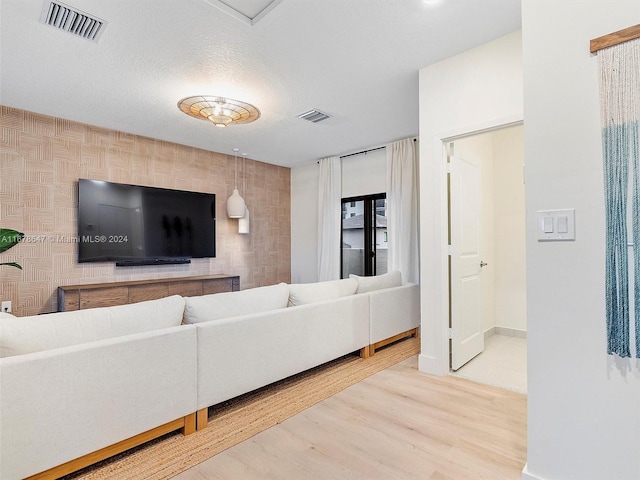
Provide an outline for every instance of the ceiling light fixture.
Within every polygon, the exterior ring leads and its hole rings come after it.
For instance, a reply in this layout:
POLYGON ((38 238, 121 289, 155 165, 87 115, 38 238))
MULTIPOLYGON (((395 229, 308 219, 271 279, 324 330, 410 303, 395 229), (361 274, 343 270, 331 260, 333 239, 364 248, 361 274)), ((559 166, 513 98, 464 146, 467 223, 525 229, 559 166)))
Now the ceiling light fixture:
POLYGON ((195 118, 211 121, 216 127, 225 127, 230 124, 241 124, 253 122, 261 116, 260 111, 254 106, 244 102, 223 97, 213 96, 193 96, 184 98, 178 102, 178 108, 186 114, 195 118))
POLYGON ((241 218, 244 216, 246 207, 244 199, 240 196, 237 187, 237 152, 240 150, 237 148, 233 148, 235 163, 235 178, 234 189, 231 196, 227 199, 227 214, 229 218, 241 218))

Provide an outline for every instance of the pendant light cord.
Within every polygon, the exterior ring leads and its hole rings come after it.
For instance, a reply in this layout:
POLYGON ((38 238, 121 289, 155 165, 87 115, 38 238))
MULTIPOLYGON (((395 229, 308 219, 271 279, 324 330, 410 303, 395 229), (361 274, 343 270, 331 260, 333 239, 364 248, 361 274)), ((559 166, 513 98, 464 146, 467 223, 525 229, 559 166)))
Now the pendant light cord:
MULTIPOLYGON (((246 153, 243 153, 243 178, 243 195, 247 196, 246 195, 246 153)), ((246 204, 246 199, 245 201, 245 206, 246 204)))
POLYGON ((239 150, 238 148, 234 148, 233 151, 234 151, 235 167, 235 172, 234 187, 237 191, 237 153, 239 150))

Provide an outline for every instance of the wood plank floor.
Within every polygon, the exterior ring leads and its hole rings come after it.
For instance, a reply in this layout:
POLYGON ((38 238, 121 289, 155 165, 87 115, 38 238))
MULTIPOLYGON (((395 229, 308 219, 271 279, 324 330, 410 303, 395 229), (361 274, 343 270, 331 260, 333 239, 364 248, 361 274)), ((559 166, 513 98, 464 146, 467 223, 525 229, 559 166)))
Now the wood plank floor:
POLYGON ((526 396, 453 377, 433 377, 417 371, 417 355, 366 379, 265 431, 176 476, 173 480, 252 479, 282 479, 293 480, 334 479, 453 480, 476 479, 519 480, 526 460, 526 396))

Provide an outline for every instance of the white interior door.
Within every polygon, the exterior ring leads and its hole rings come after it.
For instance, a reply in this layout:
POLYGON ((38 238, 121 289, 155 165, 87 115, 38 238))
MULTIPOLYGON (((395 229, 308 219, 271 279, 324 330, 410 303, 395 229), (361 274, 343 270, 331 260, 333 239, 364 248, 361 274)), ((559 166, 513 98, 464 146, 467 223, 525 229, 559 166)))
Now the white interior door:
POLYGON ((451 262, 450 285, 451 311, 451 367, 455 371, 484 350, 484 344, 481 286, 481 220, 480 222, 482 197, 481 186, 481 159, 456 147, 454 154, 450 160, 450 208, 451 262))

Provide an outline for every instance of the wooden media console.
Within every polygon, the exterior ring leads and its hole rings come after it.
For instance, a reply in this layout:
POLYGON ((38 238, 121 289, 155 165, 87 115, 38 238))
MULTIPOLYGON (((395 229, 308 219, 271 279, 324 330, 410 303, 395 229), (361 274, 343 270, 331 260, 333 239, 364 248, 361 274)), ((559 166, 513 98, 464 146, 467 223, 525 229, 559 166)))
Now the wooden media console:
POLYGON ((224 274, 212 274, 214 275, 195 276, 159 279, 62 286, 58 287, 58 311, 71 311, 90 308, 114 306, 162 298, 172 295, 191 296, 197 296, 225 292, 238 291, 240 286, 239 276, 224 274))

